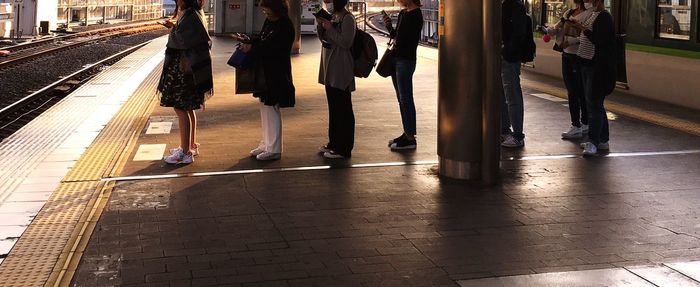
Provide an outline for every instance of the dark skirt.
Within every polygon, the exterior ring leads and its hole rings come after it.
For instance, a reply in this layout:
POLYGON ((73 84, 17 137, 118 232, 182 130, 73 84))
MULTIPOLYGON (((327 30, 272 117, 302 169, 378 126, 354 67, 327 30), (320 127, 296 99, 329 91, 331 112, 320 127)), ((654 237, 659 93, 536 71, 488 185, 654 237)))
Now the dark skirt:
POLYGON ((167 51, 164 63, 163 71, 160 79, 159 90, 161 94, 160 102, 160 106, 167 107, 172 107, 181 110, 189 111, 199 109, 203 106, 205 99, 205 94, 196 92, 194 78, 192 74, 186 74, 182 72, 180 65, 182 54, 180 51, 167 51))

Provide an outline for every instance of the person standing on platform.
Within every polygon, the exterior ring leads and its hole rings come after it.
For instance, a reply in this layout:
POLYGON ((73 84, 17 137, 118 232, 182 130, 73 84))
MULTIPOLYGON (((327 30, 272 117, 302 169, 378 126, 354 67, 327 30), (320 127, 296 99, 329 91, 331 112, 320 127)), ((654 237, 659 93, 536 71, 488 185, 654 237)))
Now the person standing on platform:
POLYGON ((391 38, 395 38, 395 43, 393 49, 393 58, 394 72, 392 75, 392 81, 397 95, 403 126, 403 135, 389 141, 389 147, 393 150, 415 149, 417 145, 415 137, 417 133, 416 122, 416 110, 413 95, 413 77, 416 67, 416 61, 417 47, 421 36, 422 28, 424 23, 420 0, 399 0, 400 5, 404 7, 399 14, 396 28, 393 27, 391 18, 386 14, 384 14, 384 22, 387 29, 390 33, 391 38))
POLYGON ((325 158, 335 159, 351 157, 352 150, 354 145, 355 121, 351 97, 351 92, 355 90, 354 67, 354 61, 351 51, 356 30, 356 23, 352 14, 346 10, 347 0, 322 0, 332 16, 330 20, 318 16, 318 36, 322 43, 321 59, 319 73, 319 83, 325 86, 329 112, 329 142, 318 149, 325 158))
POLYGON ((177 22, 166 21, 163 25, 171 29, 166 48, 163 69, 158 86, 158 90, 161 94, 160 105, 164 107, 173 107, 178 117, 180 136, 180 147, 171 150, 169 155, 163 158, 166 163, 174 164, 179 163, 187 164, 193 162, 195 157, 199 152, 199 145, 196 141, 196 130, 197 122, 195 110, 202 108, 206 99, 213 94, 213 81, 210 50, 211 40, 208 34, 202 8, 203 3, 199 0, 178 0, 177 22))
POLYGON ((503 0, 502 5, 502 81, 504 92, 504 102, 502 110, 502 146, 512 148, 520 147, 524 146, 524 136, 523 129, 524 115, 523 96, 520 81, 521 55, 523 52, 526 37, 531 37, 534 35, 527 35, 527 24, 528 18, 526 14, 526 10, 522 0, 503 0))
POLYGON ((592 14, 592 9, 586 9, 583 0, 573 0, 577 7, 566 11, 560 21, 554 27, 547 29, 547 33, 556 38, 556 45, 562 53, 562 75, 568 94, 568 103, 571 121, 571 126, 568 131, 563 132, 560 136, 564 139, 581 139, 588 131, 588 118, 585 97, 583 91, 583 80, 581 74, 580 60, 577 54, 579 46, 581 31, 574 27, 571 23, 571 21, 581 22, 589 18, 592 14))
POLYGON ((615 33, 615 27, 612 15, 605 9, 604 0, 586 0, 586 3, 592 4, 593 14, 588 20, 581 22, 573 22, 575 27, 581 30, 581 43, 577 54, 582 58, 582 72, 584 91, 588 107, 589 119, 589 141, 581 144, 584 156, 594 155, 600 150, 609 150, 609 127, 604 102, 606 96, 613 92, 616 82, 615 33))
POLYGON ((287 0, 262 0, 259 5, 266 17, 259 39, 254 41, 250 44, 242 44, 243 51, 251 55, 255 63, 262 65, 265 75, 266 91, 254 94, 260 101, 260 110, 262 129, 262 139, 257 148, 253 149, 250 154, 258 160, 276 160, 281 158, 282 148, 282 122, 280 108, 294 107, 295 103, 295 89, 292 79, 291 57, 290 55, 296 32, 288 15, 289 6, 287 0))

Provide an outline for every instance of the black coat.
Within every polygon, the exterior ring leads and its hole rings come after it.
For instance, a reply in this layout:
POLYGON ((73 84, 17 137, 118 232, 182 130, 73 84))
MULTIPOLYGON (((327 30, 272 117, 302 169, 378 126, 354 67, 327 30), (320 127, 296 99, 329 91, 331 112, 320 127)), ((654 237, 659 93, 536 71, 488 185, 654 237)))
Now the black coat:
POLYGON ((295 104, 295 89, 292 78, 291 61, 290 55, 295 36, 295 30, 289 17, 283 17, 275 21, 266 20, 263 26, 261 33, 260 38, 252 43, 253 46, 251 52, 255 65, 259 65, 263 68, 267 90, 265 92, 253 94, 260 99, 260 101, 269 106, 279 105, 281 107, 293 107, 295 104))
POLYGON ((527 33, 526 28, 528 19, 525 7, 521 0, 504 0, 502 4, 502 57, 509 62, 521 62, 523 51, 526 37, 532 37, 532 35, 526 35, 527 33))
POLYGON ((602 11, 597 17, 592 26, 592 30, 585 30, 584 35, 595 45, 595 53, 592 61, 581 61, 585 65, 592 65, 594 68, 593 90, 594 96, 600 96, 604 97, 610 94, 614 90, 616 82, 616 68, 617 66, 615 30, 614 22, 612 16, 606 11, 602 11))

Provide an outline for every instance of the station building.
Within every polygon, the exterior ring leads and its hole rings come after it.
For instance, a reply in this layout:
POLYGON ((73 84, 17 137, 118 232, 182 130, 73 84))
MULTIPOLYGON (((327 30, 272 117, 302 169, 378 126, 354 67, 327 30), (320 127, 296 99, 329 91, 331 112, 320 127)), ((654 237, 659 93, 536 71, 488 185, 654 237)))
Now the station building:
MULTIPOLYGON (((700 51, 700 32, 698 20, 700 0, 605 0, 606 6, 613 15, 617 24, 618 33, 626 35, 626 42, 643 45, 700 51)), ((566 10, 573 5, 572 0, 525 0, 535 23, 543 25, 551 25, 557 22, 566 10)))
POLYGON ((128 21, 140 21, 160 18, 164 16, 163 0, 0 0, 0 3, 10 4, 12 8, 12 35, 31 36, 42 33, 46 33, 59 27, 66 27, 116 23, 128 21))

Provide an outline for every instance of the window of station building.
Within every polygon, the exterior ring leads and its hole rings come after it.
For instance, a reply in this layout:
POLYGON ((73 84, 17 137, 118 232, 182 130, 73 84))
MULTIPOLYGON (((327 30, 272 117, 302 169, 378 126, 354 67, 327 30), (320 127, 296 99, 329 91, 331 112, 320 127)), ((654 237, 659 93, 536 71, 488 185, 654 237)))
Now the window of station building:
POLYGON ((660 38, 680 40, 690 40, 691 24, 691 11, 692 0, 658 0, 657 5, 657 36, 660 38))
POLYGON ((545 24, 549 25, 557 23, 562 16, 570 7, 567 2, 570 1, 560 0, 544 0, 545 19, 544 17, 545 24))

